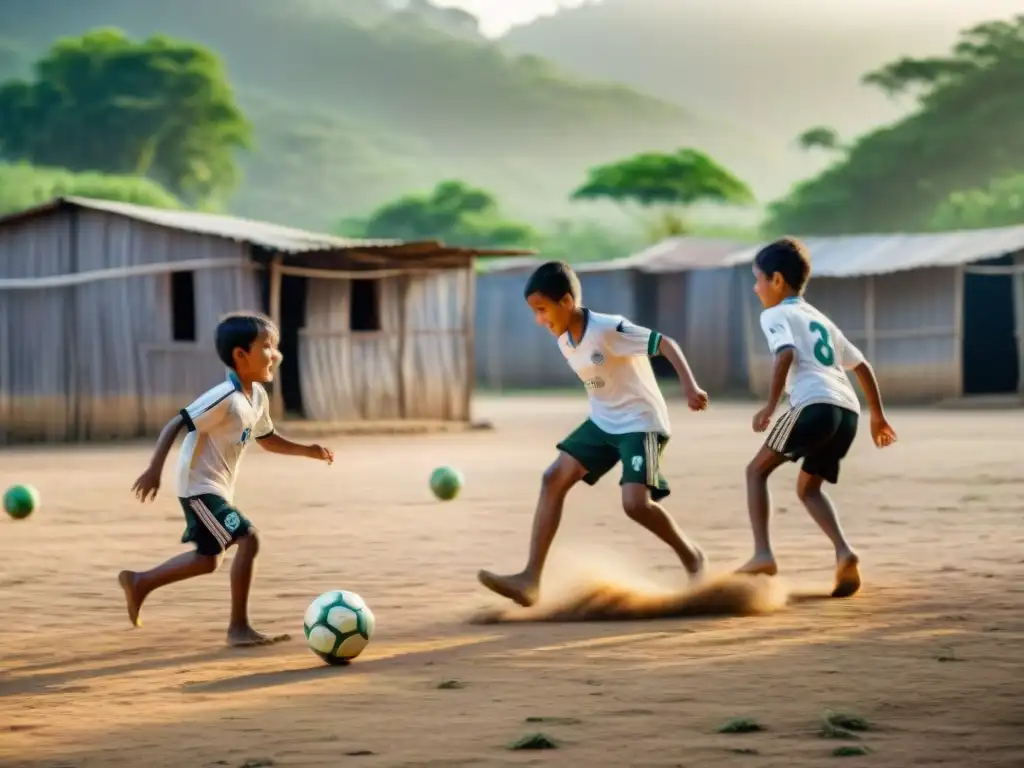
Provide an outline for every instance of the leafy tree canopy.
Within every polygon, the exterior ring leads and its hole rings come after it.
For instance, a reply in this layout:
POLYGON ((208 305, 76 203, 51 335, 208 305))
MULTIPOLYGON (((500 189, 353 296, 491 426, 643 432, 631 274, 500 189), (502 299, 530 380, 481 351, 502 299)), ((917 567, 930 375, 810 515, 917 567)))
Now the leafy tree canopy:
POLYGON ((92 172, 78 174, 62 169, 33 167, 25 164, 0 165, 0 214, 20 211, 40 205, 60 196, 75 196, 172 209, 180 208, 180 204, 169 192, 152 180, 136 177, 106 175, 92 172))
POLYGON ((894 96, 914 95, 918 110, 901 121, 870 133, 855 141, 843 157, 817 177, 798 185, 788 197, 772 206, 766 229, 811 234, 832 234, 925 229, 929 224, 937 207, 957 191, 985 187, 993 178, 1024 171, 1024 14, 1011 20, 985 23, 964 31, 949 55, 924 59, 903 58, 865 76, 864 81, 894 96))
POLYGON ((60 40, 34 66, 34 80, 11 80, 0 87, 0 152, 6 159, 39 165, 123 175, 147 176, 161 182, 177 196, 193 204, 211 204, 223 199, 237 182, 235 151, 248 145, 251 128, 236 104, 221 61, 205 47, 158 36, 136 43, 118 30, 100 29, 79 37, 60 40))
POLYGON ((512 247, 529 245, 537 241, 537 235, 528 225, 505 219, 502 215, 496 200, 490 193, 457 180, 440 182, 431 193, 407 195, 380 207, 364 220, 350 219, 343 221, 339 228, 345 235, 372 238, 395 238, 405 240, 439 239, 450 245, 473 247, 512 247))
POLYGON ((574 200, 608 200, 620 204, 635 204, 645 208, 657 206, 662 209, 660 219, 649 234, 652 239, 684 233, 689 227, 678 210, 702 203, 744 205, 754 202, 754 196, 746 184, 704 153, 691 149, 681 149, 673 153, 641 153, 620 161, 592 168, 585 183, 572 194, 574 200))
POLYGON ((942 231, 1024 225, 1024 174, 995 179, 985 187, 955 192, 938 205, 929 223, 930 229, 942 231))

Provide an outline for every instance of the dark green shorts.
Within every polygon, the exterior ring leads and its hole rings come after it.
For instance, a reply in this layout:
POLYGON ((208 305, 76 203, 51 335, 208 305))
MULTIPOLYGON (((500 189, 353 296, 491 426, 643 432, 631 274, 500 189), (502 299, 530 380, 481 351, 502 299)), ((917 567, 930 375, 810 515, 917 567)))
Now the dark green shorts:
POLYGON ((593 485, 618 463, 622 462, 622 474, 619 485, 631 483, 646 485, 650 489, 652 498, 656 500, 666 497, 670 492, 668 483, 660 471, 662 454, 669 437, 658 432, 614 434, 607 433, 589 419, 557 445, 557 449, 576 459, 587 471, 583 482, 593 485))
POLYGON ((203 494, 185 498, 179 498, 186 520, 186 528, 181 539, 183 543, 194 543, 198 554, 215 557, 252 530, 252 524, 241 512, 220 496, 211 494, 203 494))

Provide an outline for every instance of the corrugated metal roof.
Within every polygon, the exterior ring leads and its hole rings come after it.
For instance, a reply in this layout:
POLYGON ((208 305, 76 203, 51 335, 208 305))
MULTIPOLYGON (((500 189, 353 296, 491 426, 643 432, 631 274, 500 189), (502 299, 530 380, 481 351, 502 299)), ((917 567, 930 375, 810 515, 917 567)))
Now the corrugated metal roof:
POLYGON ((677 272, 725 266, 726 259, 737 251, 745 247, 744 243, 720 239, 696 237, 674 237, 662 241, 626 259, 620 260, 623 266, 633 267, 647 273, 658 273, 677 272))
POLYGON ((124 203, 69 196, 61 199, 66 203, 83 208, 107 212, 168 228, 245 242, 278 252, 289 253, 350 249, 390 247, 402 245, 402 240, 357 240, 316 233, 275 224, 231 216, 207 213, 160 209, 124 203))
MULTIPOLYGON (((666 239, 635 254, 614 259, 573 264, 574 270, 579 273, 594 273, 630 269, 648 273, 674 272, 723 266, 728 257, 746 246, 741 242, 695 237, 678 237, 666 239)), ((526 271, 544 262, 541 258, 502 259, 489 265, 488 272, 505 272, 526 271)))
MULTIPOLYGON (((868 235, 800 238, 811 252, 813 275, 821 277, 849 277, 888 273, 930 267, 959 266, 1024 250, 1024 226, 1004 228, 925 234, 868 235)), ((725 261, 726 265, 740 265, 750 263, 760 248, 766 243, 732 253, 725 261)))

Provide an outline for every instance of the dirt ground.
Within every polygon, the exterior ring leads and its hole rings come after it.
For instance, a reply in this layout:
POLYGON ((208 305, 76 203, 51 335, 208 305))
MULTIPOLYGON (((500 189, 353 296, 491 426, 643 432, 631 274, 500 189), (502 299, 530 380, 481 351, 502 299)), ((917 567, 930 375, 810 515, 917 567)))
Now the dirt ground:
MULTIPOLYGON (((1024 412, 892 412, 902 442, 886 452, 876 451, 863 430, 834 497, 865 564, 865 589, 853 599, 796 603, 769 615, 588 623, 469 623, 476 611, 497 604, 474 581, 477 568, 516 569, 523 561, 539 474, 554 455, 553 443, 581 418, 587 404, 580 397, 492 399, 480 401, 477 415, 494 420, 496 431, 429 436, 336 438, 334 467, 250 451, 243 466, 238 503, 259 526, 264 541, 251 612, 259 629, 293 632, 293 640, 275 648, 234 651, 222 647, 228 601, 228 570, 157 593, 144 608, 142 629, 130 628, 115 577, 120 568, 143 569, 180 550, 181 519, 168 470, 158 503, 142 508, 128 490, 147 458, 148 445, 0 452, 0 485, 29 481, 40 489, 44 505, 29 521, 0 520, 0 765, 87 766, 508 766, 828 766, 837 747, 867 747, 850 766, 1024 766, 1024 412), (377 633, 365 655, 348 668, 328 668, 304 647, 303 610, 319 593, 337 587, 357 591, 377 613, 377 633), (431 468, 444 463, 457 466, 468 478, 464 494, 450 504, 433 501, 425 482, 431 468), (825 710, 855 713, 871 725, 855 740, 822 737, 825 710), (556 751, 512 751, 510 742, 541 731, 559 743, 556 751), (756 719, 763 732, 718 734, 719 726, 737 716, 756 719)), ((723 405, 697 416, 673 406, 676 436, 667 453, 667 474, 675 489, 667 506, 723 570, 746 559, 750 545, 744 505, 743 468, 760 441, 749 429, 751 405, 723 405)), ((615 477, 572 493, 555 553, 548 594, 593 573, 678 588, 684 582, 670 552, 620 513, 615 477)), ((794 497, 795 469, 787 467, 775 479, 777 553, 789 584, 822 590, 831 586, 832 552, 794 497)))

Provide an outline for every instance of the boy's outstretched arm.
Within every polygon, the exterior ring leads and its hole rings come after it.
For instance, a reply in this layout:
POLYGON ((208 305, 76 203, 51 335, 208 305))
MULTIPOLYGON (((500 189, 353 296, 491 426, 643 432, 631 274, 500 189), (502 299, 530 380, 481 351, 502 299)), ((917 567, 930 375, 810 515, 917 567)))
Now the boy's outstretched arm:
POLYGON ((791 346, 780 349, 774 357, 773 367, 767 404, 754 415, 753 428, 755 432, 764 432, 769 425, 784 391, 788 374, 795 358, 795 350, 791 346))
POLYGON ((325 461, 329 464, 333 463, 334 456, 331 449, 315 444, 306 445, 289 440, 274 431, 265 436, 257 438, 257 443, 264 449, 272 453, 284 455, 305 457, 325 461))
POLYGON ((666 336, 662 336, 658 342, 657 352, 667 359, 672 366, 680 380, 684 392, 687 398, 690 409, 694 411, 702 411, 706 409, 708 404, 708 394, 699 387, 682 350, 676 341, 666 336))
POLYGON ((154 499, 159 489, 162 471, 167 457, 176 439, 184 426, 182 415, 178 414, 165 425, 159 436, 149 465, 132 486, 132 491, 141 502, 154 499))
POLYGON ((896 433, 887 420, 884 409, 877 379, 871 366, 867 361, 862 361, 853 368, 855 374, 869 406, 871 422, 870 427, 873 440, 878 447, 886 447, 896 442, 896 433))

